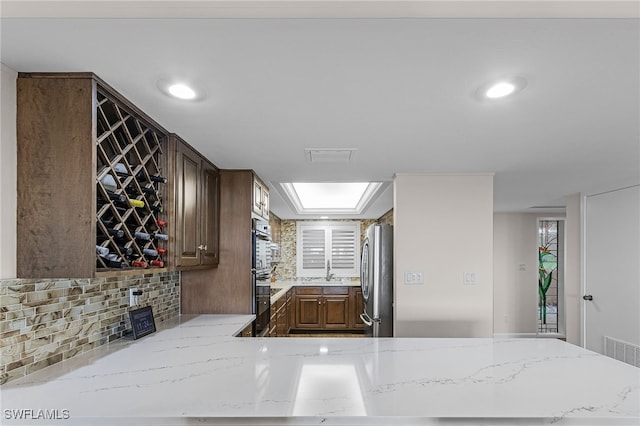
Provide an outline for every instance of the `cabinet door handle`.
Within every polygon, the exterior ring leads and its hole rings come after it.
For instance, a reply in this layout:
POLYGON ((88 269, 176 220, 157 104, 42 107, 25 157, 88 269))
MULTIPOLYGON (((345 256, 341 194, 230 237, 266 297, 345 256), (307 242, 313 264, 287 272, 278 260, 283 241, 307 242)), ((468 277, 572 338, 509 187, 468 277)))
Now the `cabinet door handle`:
POLYGON ((207 250, 207 245, 199 245, 197 248, 200 250, 208 251, 207 250))

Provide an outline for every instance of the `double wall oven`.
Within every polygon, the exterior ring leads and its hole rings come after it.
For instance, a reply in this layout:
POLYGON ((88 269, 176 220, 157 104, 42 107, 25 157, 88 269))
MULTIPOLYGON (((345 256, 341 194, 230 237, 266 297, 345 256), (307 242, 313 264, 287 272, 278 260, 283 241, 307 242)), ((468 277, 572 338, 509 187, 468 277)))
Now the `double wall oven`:
POLYGON ((254 336, 263 336, 269 331, 270 309, 270 289, 271 267, 271 237, 270 226, 267 221, 260 219, 253 219, 252 244, 253 249, 252 260, 252 276, 255 302, 254 313, 256 315, 254 336))

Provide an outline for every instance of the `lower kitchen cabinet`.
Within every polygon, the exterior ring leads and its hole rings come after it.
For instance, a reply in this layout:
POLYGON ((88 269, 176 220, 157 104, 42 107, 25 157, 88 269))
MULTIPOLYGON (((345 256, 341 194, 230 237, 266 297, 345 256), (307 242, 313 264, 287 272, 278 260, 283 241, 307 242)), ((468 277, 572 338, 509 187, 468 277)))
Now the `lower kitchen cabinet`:
POLYGON ((296 287, 295 300, 295 321, 293 328, 300 330, 345 330, 349 329, 351 324, 350 317, 351 312, 350 305, 349 287, 345 286, 333 286, 317 287, 296 287))
POLYGON ((364 301, 362 297, 362 291, 361 287, 351 287, 349 292, 350 298, 350 307, 351 311, 349 316, 350 318, 350 328, 357 330, 364 330, 364 323, 360 316, 364 311, 364 301))
POLYGON ((286 294, 286 295, 277 300, 271 307, 269 332, 268 337, 288 337, 291 326, 290 320, 291 314, 291 307, 293 291, 291 288, 286 294))
POLYGON ((346 286, 300 286, 289 289, 286 294, 272 304, 270 318, 269 337, 288 337, 292 331, 336 331, 357 332, 365 329, 359 315, 363 312, 363 301, 360 287, 346 286))

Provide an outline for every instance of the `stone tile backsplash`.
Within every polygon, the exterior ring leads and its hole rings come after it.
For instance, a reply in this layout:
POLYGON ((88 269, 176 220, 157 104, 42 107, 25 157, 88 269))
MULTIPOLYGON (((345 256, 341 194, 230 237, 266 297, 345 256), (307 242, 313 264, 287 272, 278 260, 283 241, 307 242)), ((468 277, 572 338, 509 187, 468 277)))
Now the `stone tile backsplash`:
POLYGON ((119 338, 130 330, 128 317, 129 305, 129 288, 143 289, 143 295, 139 300, 139 306, 152 306, 156 323, 178 317, 180 308, 180 272, 161 272, 141 275, 130 275, 88 279, 18 279, 0 280, 0 384, 29 374, 40 369, 67 359, 119 338))

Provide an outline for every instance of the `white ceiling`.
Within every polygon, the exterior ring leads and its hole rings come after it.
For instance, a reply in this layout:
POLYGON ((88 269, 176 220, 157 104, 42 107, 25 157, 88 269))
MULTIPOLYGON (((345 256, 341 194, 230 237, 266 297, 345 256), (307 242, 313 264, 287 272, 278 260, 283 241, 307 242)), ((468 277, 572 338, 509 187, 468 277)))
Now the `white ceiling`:
MULTIPOLYGON (((165 127, 179 134, 221 168, 253 168, 271 188, 272 211, 282 218, 296 218, 277 190, 277 182, 392 180, 395 173, 462 173, 495 172, 495 211, 527 211, 532 206, 562 206, 564 196, 578 192, 594 193, 640 183, 640 4, 634 1, 608 2, 589 1, 549 2, 429 1, 392 2, 346 1, 193 1, 187 9, 175 1, 104 2, 12 1, 2 1, 0 61, 16 71, 93 71, 165 127), (492 102, 477 100, 476 89, 496 77, 513 75, 527 78, 527 87, 515 97, 492 102), (207 93, 205 98, 193 104, 168 98, 156 87, 159 79, 183 78, 207 93), (357 148, 350 164, 307 164, 304 148, 357 148), (573 17, 614 16, 606 19, 581 19, 573 17), (477 18, 488 15, 507 18, 477 18)), ((364 217, 378 217, 392 207, 392 184, 364 217)))

